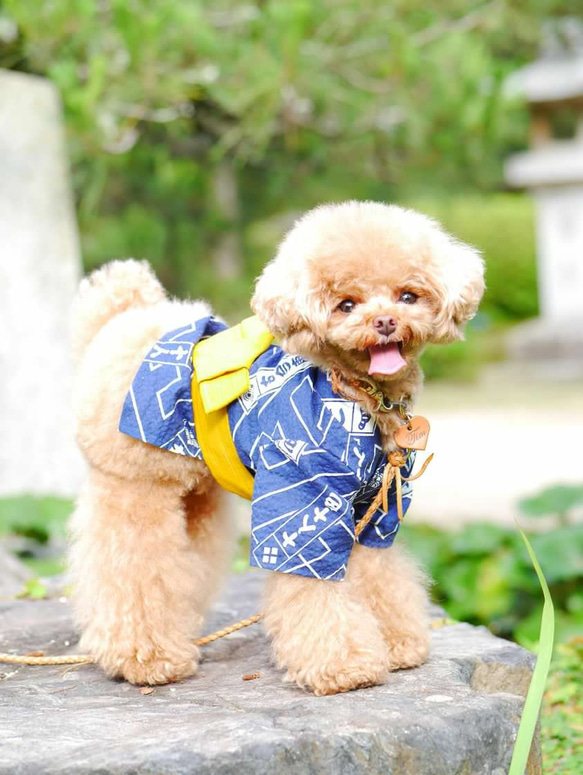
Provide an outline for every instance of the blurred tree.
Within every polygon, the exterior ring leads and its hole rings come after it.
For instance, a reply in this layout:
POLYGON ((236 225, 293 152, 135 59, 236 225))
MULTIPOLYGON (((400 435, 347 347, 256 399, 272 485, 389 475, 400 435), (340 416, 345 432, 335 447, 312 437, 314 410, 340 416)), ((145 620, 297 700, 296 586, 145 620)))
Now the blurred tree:
POLYGON ((115 255, 144 255, 152 261, 170 290, 208 294, 229 312, 246 293, 257 264, 244 238, 246 224, 286 209, 306 209, 318 201, 354 197, 393 199, 432 189, 440 194, 470 187, 493 189, 500 185, 500 159, 525 140, 526 117, 519 106, 502 108, 502 83, 507 73, 536 53, 543 18, 574 11, 582 0, 474 0, 393 0, 318 0, 261 1, 141 0, 52 0, 45 2, 0 1, 0 65, 42 74, 52 78, 63 93, 86 264, 89 268, 115 255))

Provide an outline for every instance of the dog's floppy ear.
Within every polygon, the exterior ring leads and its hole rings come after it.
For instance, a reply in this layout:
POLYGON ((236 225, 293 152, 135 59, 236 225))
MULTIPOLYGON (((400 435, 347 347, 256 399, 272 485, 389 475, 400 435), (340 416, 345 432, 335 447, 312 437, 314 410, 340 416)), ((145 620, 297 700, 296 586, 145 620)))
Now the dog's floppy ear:
POLYGON ((310 267, 305 257, 288 235, 279 248, 277 255, 266 267, 257 280, 251 306, 254 312, 274 335, 285 340, 301 332, 309 332, 313 345, 317 345, 320 333, 324 332, 328 314, 325 304, 325 289, 312 286, 310 267))
POLYGON ((295 272, 283 266, 283 262, 278 262, 278 256, 266 266, 256 282, 254 294, 251 300, 251 308, 272 333, 277 336, 286 336, 299 328, 303 327, 302 318, 298 307, 299 285, 300 279, 295 272))
POLYGON ((443 343, 463 338, 462 328, 464 324, 475 316, 485 288, 484 277, 484 262, 478 250, 443 234, 445 238, 438 247, 440 271, 440 288, 442 300, 442 308, 438 318, 437 339, 443 343))

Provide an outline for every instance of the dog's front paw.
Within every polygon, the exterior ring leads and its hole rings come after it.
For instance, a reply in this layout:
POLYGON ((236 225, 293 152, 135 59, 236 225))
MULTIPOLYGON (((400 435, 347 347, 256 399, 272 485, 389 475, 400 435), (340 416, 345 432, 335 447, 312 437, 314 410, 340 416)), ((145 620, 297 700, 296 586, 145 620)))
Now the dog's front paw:
POLYGON ((197 670, 197 662, 194 656, 185 656, 180 658, 175 655, 171 658, 165 654, 141 662, 135 657, 125 659, 117 666, 114 674, 122 677, 130 683, 138 685, 155 685, 176 682, 195 674, 197 670))
POLYGON ((352 596, 350 587, 344 583, 323 581, 276 573, 268 582, 264 623, 266 629, 272 639, 273 651, 277 665, 287 671, 286 679, 319 695, 328 695, 383 683, 388 675, 389 656, 377 620, 368 609, 352 596))
POLYGON ((107 646, 105 637, 101 642, 90 644, 86 633, 80 645, 85 647, 108 676, 123 678, 132 684, 141 685, 155 685, 175 682, 195 674, 198 666, 199 649, 188 641, 161 644, 148 641, 137 642, 123 648, 111 643, 107 646))
POLYGON ((388 666, 391 671, 397 670, 403 668, 411 668, 419 666, 427 660, 430 640, 427 632, 422 631, 413 633, 401 632, 391 632, 386 639, 388 654, 388 666))
POLYGON ((298 666, 288 667, 285 680, 296 683, 299 687, 311 690, 315 695, 320 696, 330 695, 381 684, 385 682, 388 675, 386 653, 381 648, 378 653, 374 654, 368 650, 359 652, 348 653, 340 652, 321 664, 306 666, 298 666))

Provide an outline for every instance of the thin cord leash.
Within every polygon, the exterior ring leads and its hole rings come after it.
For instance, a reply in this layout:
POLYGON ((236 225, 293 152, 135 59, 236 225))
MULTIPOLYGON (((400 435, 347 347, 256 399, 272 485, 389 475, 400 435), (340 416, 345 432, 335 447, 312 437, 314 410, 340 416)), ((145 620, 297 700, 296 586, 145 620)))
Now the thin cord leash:
MULTIPOLYGON (((86 664, 94 663, 96 661, 89 655, 32 656, 24 655, 13 655, 0 653, 0 662, 7 663, 37 666, 46 665, 63 665, 86 664)), ((263 614, 257 614, 214 632, 193 642, 197 646, 203 646, 253 624, 259 621, 263 618, 263 614)))
MULTIPOLYGON (((384 513, 388 511, 388 493, 393 481, 396 481, 397 507, 399 521, 403 520, 402 495, 402 482, 412 481, 422 476, 433 457, 433 453, 425 460, 420 470, 416 475, 409 477, 402 477, 400 469, 405 463, 408 456, 398 451, 389 454, 381 486, 365 514, 355 527, 355 539, 359 537, 370 522, 378 507, 382 504, 384 513)), ((64 655, 58 656, 24 655, 15 655, 0 653, 0 662, 33 666, 89 664, 96 661, 89 655, 64 655)), ((198 639, 193 643, 197 646, 204 646, 263 620, 264 614, 260 613, 244 619, 198 639)))

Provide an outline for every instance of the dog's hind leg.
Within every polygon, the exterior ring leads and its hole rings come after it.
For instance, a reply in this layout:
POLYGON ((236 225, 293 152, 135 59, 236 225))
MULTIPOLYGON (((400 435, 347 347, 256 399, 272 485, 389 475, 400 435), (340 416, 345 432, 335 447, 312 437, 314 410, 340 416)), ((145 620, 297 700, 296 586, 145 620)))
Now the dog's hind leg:
POLYGON ((193 550, 197 558, 196 565, 192 570, 197 579, 195 597, 193 603, 197 610, 204 614, 220 588, 221 584, 227 572, 232 555, 233 545, 233 528, 228 509, 228 500, 225 492, 213 481, 209 479, 209 488, 203 492, 191 492, 184 496, 183 501, 187 523, 187 530, 193 550))
POLYGON ((71 526, 73 540, 70 552, 70 563, 74 585, 74 605, 77 621, 82 630, 81 649, 88 651, 110 676, 121 676, 134 684, 159 684, 178 680, 196 672, 198 649, 191 643, 200 631, 204 604, 208 597, 209 550, 199 552, 189 533, 182 488, 168 480, 163 482, 144 479, 132 481, 93 470, 79 501, 71 526))

